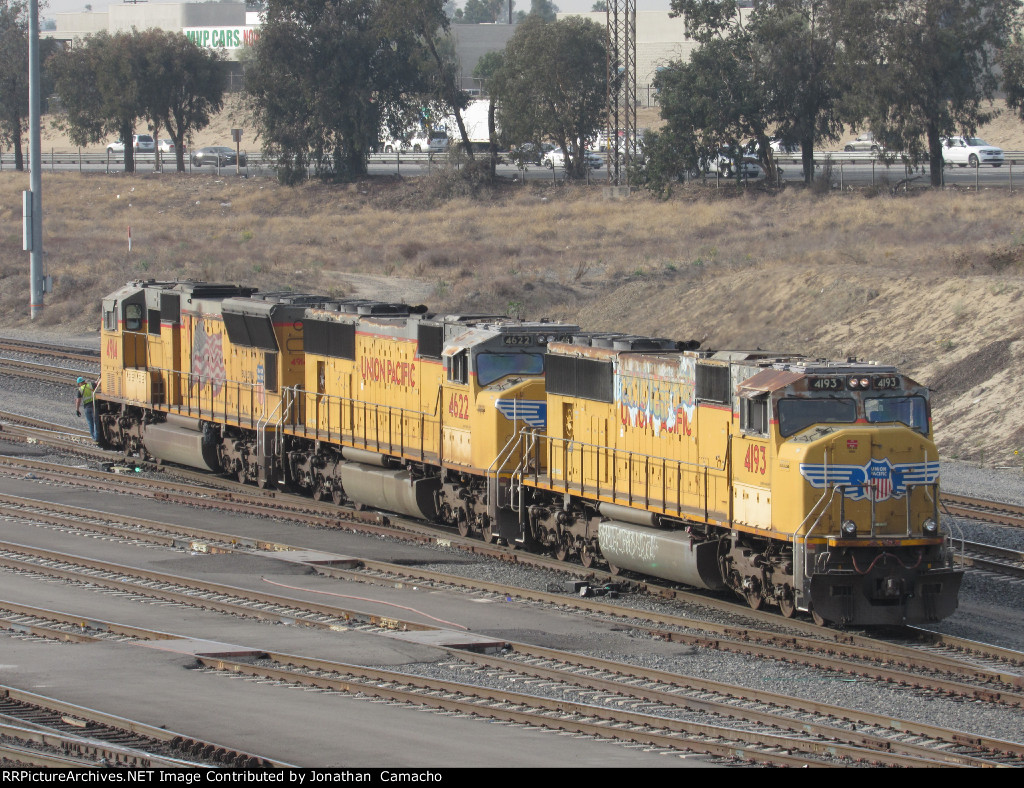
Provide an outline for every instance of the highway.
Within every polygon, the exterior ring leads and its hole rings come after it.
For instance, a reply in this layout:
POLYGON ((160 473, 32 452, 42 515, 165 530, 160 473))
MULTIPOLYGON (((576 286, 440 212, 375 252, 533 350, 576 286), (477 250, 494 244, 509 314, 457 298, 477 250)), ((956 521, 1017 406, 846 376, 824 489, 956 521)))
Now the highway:
MULTIPOLYGON (((908 168, 898 161, 888 165, 867 153, 832 152, 824 151, 816 156, 817 176, 829 171, 833 189, 863 188, 872 185, 887 185, 892 188, 904 180, 910 188, 929 185, 928 168, 914 167, 908 168)), ((946 167, 944 171, 945 184, 959 188, 1018 188, 1024 185, 1024 152, 1007 151, 1003 167, 946 167)), ((70 152, 44 151, 42 155, 43 172, 123 172, 123 159, 104 152, 70 152)), ((414 177, 428 174, 432 168, 450 163, 446 156, 411 153, 371 155, 368 169, 371 175, 401 174, 414 177)), ((564 170, 531 165, 524 172, 511 165, 501 164, 498 168, 499 175, 510 179, 524 177, 532 181, 549 180, 558 182, 564 179, 564 170)), ((274 176, 274 167, 258 153, 248 153, 248 167, 241 167, 236 174, 247 177, 274 176)), ((786 155, 777 159, 784 182, 802 182, 800 158, 786 155)), ((194 168, 186 159, 186 171, 215 176, 236 175, 235 166, 194 168)), ((135 157, 139 175, 157 171, 154 154, 140 154, 135 157)), ((603 167, 588 172, 588 181, 595 183, 608 182, 609 170, 603 167)), ((729 188, 735 181, 709 173, 703 179, 705 183, 729 188)), ((0 154, 0 172, 14 170, 14 154, 0 154)), ((162 156, 162 172, 169 175, 176 172, 173 158, 162 156)))

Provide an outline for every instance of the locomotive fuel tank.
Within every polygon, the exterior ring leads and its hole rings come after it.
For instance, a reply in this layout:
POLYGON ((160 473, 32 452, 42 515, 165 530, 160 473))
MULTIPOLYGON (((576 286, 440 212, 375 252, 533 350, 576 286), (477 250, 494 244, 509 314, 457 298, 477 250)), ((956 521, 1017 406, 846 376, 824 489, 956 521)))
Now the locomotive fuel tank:
POLYGON ((685 532, 664 530, 613 520, 605 520, 598 525, 598 536, 603 556, 615 567, 658 577, 696 587, 714 590, 724 588, 718 563, 718 541, 697 541, 685 532))
POLYGON ((370 507, 400 513, 411 517, 424 518, 432 521, 437 519, 436 493, 440 488, 440 481, 435 477, 414 479, 410 470, 373 467, 357 462, 346 462, 339 465, 339 473, 344 490, 350 499, 370 507))
POLYGON ((143 424, 142 429, 142 438, 147 452, 157 459, 180 464, 207 471, 219 471, 219 466, 215 436, 208 427, 204 427, 199 421, 168 414, 165 422, 143 424))

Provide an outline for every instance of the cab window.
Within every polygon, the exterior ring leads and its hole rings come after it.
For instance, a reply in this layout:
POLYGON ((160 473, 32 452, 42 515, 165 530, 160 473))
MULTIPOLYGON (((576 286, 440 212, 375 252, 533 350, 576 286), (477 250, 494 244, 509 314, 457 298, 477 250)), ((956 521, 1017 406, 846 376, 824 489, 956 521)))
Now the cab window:
POLYGON ((854 423, 857 418, 856 400, 849 398, 811 399, 803 398, 786 398, 779 401, 778 409, 780 434, 785 437, 792 435, 816 424, 829 423, 854 423))
POLYGON ((448 382, 460 384, 464 384, 468 382, 468 356, 467 351, 463 350, 447 358, 447 378, 448 382))
POLYGON ((746 434, 762 436, 768 436, 768 398, 766 394, 758 397, 741 397, 740 402, 740 421, 741 431, 746 434))
POLYGON ((135 304, 129 304, 124 307, 125 331, 140 331, 142 322, 142 306, 135 304))
POLYGON ((485 352, 479 354, 476 358, 477 381, 479 385, 485 386, 508 375, 520 375, 533 376, 543 374, 544 368, 543 355, 536 353, 491 353, 485 352))
POLYGON ((870 398, 865 400, 865 414, 869 423, 901 423, 923 434, 928 433, 927 405, 925 399, 919 396, 901 396, 899 397, 888 397, 870 398))

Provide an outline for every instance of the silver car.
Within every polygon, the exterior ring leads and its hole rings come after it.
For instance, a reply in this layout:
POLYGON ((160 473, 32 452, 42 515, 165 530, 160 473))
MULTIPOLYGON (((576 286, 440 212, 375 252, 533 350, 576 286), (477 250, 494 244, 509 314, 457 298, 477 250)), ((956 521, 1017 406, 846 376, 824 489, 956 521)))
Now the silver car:
POLYGON ((855 139, 845 144, 844 149, 847 152, 865 152, 878 153, 884 150, 884 146, 875 139, 873 133, 869 132, 865 132, 856 137, 855 139))
MULTIPOLYGON (((135 153, 152 153, 156 150, 154 140, 151 135, 133 135, 133 149, 135 153)), ((123 154, 125 149, 124 144, 120 139, 106 146, 108 154, 123 154)))

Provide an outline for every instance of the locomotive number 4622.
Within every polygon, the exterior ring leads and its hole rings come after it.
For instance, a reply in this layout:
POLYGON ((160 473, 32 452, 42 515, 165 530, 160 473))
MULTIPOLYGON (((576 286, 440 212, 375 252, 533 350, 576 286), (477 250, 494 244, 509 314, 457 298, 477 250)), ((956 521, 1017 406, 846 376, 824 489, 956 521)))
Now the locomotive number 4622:
POLYGON ((469 397, 467 394, 453 393, 450 399, 448 411, 449 415, 455 418, 469 420, 469 397))

